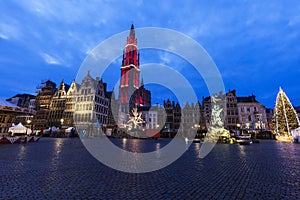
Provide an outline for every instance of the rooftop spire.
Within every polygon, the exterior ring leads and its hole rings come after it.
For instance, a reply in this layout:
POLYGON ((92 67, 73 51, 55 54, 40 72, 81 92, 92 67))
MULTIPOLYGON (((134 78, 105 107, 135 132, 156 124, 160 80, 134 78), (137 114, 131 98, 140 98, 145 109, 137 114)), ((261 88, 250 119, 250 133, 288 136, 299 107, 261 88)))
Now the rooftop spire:
POLYGON ((135 39, 135 33, 134 26, 132 23, 130 31, 130 37, 132 37, 132 39, 135 39))
POLYGON ((141 87, 145 87, 144 86, 143 76, 141 82, 141 87))

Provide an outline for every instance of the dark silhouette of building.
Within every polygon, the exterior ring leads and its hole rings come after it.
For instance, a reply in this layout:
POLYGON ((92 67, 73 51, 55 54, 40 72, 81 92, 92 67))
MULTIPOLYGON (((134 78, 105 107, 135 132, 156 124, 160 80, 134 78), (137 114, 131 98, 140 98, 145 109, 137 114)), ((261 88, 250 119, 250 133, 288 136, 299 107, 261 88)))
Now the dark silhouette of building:
POLYGON ((269 130, 274 130, 272 126, 272 120, 274 113, 273 114, 273 109, 269 108, 266 108, 266 112, 267 126, 266 128, 269 130))
POLYGON ((238 102, 236 94, 236 90, 229 90, 226 94, 226 111, 224 127, 228 130, 232 130, 236 129, 237 125, 238 124, 240 123, 239 119, 238 110, 237 104, 238 102))
POLYGON ((116 133, 117 129, 117 125, 118 109, 119 109, 118 102, 115 97, 114 90, 112 91, 107 91, 105 95, 108 100, 108 109, 107 124, 106 126, 107 130, 107 134, 110 135, 110 134, 113 135, 116 133))
POLYGON ((181 108, 178 102, 176 105, 174 101, 171 102, 169 99, 166 101, 164 101, 164 107, 166 114, 166 119, 165 126, 162 132, 162 136, 169 137, 174 137, 178 130, 180 126, 181 120, 181 108))
POLYGON ((35 99, 35 96, 30 94, 18 94, 6 100, 7 101, 18 106, 18 107, 25 108, 29 108, 30 101, 31 99, 35 99))

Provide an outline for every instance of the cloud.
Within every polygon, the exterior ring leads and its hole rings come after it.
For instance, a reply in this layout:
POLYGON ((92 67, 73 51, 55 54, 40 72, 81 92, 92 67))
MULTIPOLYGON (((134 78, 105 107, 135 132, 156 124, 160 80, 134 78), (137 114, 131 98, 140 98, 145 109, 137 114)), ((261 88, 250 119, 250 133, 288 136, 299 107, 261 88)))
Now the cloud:
POLYGON ((169 65, 171 61, 171 59, 170 54, 166 52, 163 52, 159 54, 159 58, 161 61, 160 65, 161 64, 166 65, 169 65))
POLYGON ((0 23, 0 38, 7 40, 10 39, 16 39, 20 37, 21 35, 20 31, 19 30, 17 25, 14 25, 6 23, 0 23))
POLYGON ((46 53, 41 53, 41 55, 44 60, 47 64, 56 65, 61 65, 61 63, 59 59, 52 56, 46 53))
POLYGON ((8 38, 9 37, 4 34, 0 33, 0 38, 7 40, 8 38))
POLYGON ((296 25, 300 23, 300 15, 298 15, 289 20, 288 26, 292 26, 296 25))
MULTIPOLYGON (((216 61, 225 80, 232 84, 239 90, 248 91, 247 87, 240 84, 247 81, 252 84, 262 85, 257 80, 263 79, 277 75, 284 74, 288 77, 291 73, 299 75, 299 30, 300 20, 298 0, 291 0, 287 3, 279 1, 270 1, 262 2, 257 0, 249 1, 220 1, 216 2, 192 1, 185 2, 166 0, 157 5, 150 1, 139 0, 135 1, 124 1, 120 2, 111 0, 69 1, 61 1, 57 2, 46 0, 42 1, 28 0, 14 0, 0 3, 0 40, 7 40, 2 48, 3 52, 9 52, 0 56, 0 64, 4 66, 9 62, 11 69, 14 61, 18 61, 15 68, 19 70, 21 65, 34 67, 35 63, 30 55, 38 55, 38 61, 44 61, 45 65, 61 65, 75 71, 84 59, 97 44, 115 34, 130 28, 131 22, 138 28, 153 26, 168 28, 179 31, 191 37, 202 45, 212 57, 216 61), (14 50, 7 51, 8 47, 14 50)), ((180 72, 194 75, 187 63, 173 54, 161 52, 153 54, 141 51, 141 64, 152 62, 168 65, 180 72)), ((174 41, 175 47, 168 47, 174 51, 181 41, 174 41)), ((141 38, 137 31, 138 45, 142 45, 141 38)), ((190 48, 188 52, 197 56, 197 52, 190 48)), ((297 84, 293 84, 299 94, 297 84)), ((120 62, 117 58, 114 63, 118 64, 120 62)), ((121 47, 119 51, 121 55, 123 49, 121 47)), ((37 64, 43 69, 43 65, 37 64)), ((125 45, 126 40, 122 41, 125 45)))
MULTIPOLYGON (((105 24, 118 13, 110 8, 113 3, 109 2, 111 1, 103 2, 97 0, 85 1, 64 1, 56 2, 50 1, 20 0, 15 2, 17 4, 25 11, 30 13, 44 20, 62 23, 63 24, 71 24, 80 23, 84 22, 85 24, 90 23, 94 24, 96 26, 103 24, 105 24), (99 7, 101 7, 101 12, 99 12, 99 7)), ((117 9, 118 4, 114 5, 117 9)))

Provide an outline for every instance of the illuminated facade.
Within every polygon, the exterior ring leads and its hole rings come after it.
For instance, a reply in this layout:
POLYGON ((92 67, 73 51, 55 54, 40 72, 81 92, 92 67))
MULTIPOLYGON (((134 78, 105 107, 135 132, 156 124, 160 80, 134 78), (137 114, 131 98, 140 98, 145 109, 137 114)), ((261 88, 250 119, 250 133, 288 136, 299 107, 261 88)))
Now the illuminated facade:
POLYGON ((66 99, 65 109, 63 115, 63 125, 66 127, 70 127, 74 126, 74 124, 73 115, 75 111, 76 95, 77 90, 79 86, 75 81, 73 81, 70 86, 67 92, 66 99))
POLYGON ((132 24, 130 31, 129 38, 128 36, 125 48, 123 52, 123 56, 121 70, 121 79, 120 83, 119 94, 120 112, 127 113, 131 112, 132 108, 136 107, 145 106, 151 106, 151 94, 149 90, 145 89, 143 82, 140 83, 140 66, 139 68, 140 63, 139 58, 140 58, 137 45, 137 40, 135 34, 134 25, 132 24))
POLYGON ((255 95, 250 95, 252 96, 244 97, 237 97, 237 101, 238 110, 240 125, 241 129, 252 130, 252 131, 257 130, 263 130, 267 129, 268 125, 266 111, 266 107, 257 101, 255 95))
POLYGON ((75 105, 74 120, 74 124, 76 127, 79 134, 83 134, 87 136, 97 136, 102 133, 98 131, 102 128, 108 123, 108 109, 109 101, 106 97, 106 85, 98 76, 96 79, 92 78, 89 72, 83 80, 81 84, 77 91, 75 96, 76 100, 75 105))
POLYGON ((121 77, 119 93, 119 100, 120 104, 121 112, 127 113, 131 110, 129 107, 129 103, 131 104, 130 106, 132 109, 133 105, 140 103, 137 95, 134 95, 134 97, 131 97, 135 91, 139 88, 139 79, 140 75, 139 60, 139 56, 137 44, 137 40, 135 37, 134 25, 131 26, 130 34, 127 40, 125 48, 123 52, 123 56, 121 70, 121 77))
POLYGON ((62 81, 53 96, 51 100, 49 112, 48 117, 48 122, 50 127, 54 126, 57 127, 61 127, 65 124, 63 124, 64 120, 63 115, 65 110, 67 97, 67 91, 69 87, 69 85, 67 85, 62 81))
POLYGON ((48 119, 48 115, 50 111, 50 108, 51 100, 56 90, 56 84, 53 82, 49 80, 47 80, 37 87, 38 91, 38 93, 36 97, 36 114, 33 120, 34 129, 36 130, 40 130, 47 129, 49 126, 48 119))
MULTIPOLYGON (((224 122, 224 127, 228 130, 236 130, 239 123, 239 119, 237 105, 237 101, 236 90, 230 90, 224 95, 223 93, 219 93, 217 96, 223 100, 217 103, 223 110, 222 114, 221 112, 221 117, 224 122)), ((200 125, 205 122, 205 126, 207 130, 208 129, 211 121, 211 116, 212 106, 211 97, 203 97, 202 100, 202 109, 204 120, 200 125)))

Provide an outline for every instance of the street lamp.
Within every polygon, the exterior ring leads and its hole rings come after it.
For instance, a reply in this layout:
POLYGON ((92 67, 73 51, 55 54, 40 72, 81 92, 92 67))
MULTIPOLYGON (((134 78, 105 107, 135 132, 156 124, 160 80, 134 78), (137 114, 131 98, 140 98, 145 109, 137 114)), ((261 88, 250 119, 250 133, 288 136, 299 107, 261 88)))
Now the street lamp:
POLYGON ((238 123, 237 125, 236 123, 237 131, 236 132, 239 130, 239 134, 240 136, 240 132, 239 128, 240 130, 240 126, 242 126, 238 123))
MULTIPOLYGON (((258 128, 260 131, 260 135, 262 132, 262 114, 261 113, 257 113, 256 116, 258 128)), ((257 139, 257 133, 255 130, 255 139, 257 139)))
POLYGON ((60 119, 61 127, 62 128, 64 121, 64 119, 62 118, 60 119))
POLYGON ((200 125, 199 124, 195 124, 194 127, 198 129, 200 128, 200 125))
POLYGON ((29 119, 26 121, 27 125, 26 134, 27 136, 28 128, 29 127, 30 127, 31 120, 29 119))

